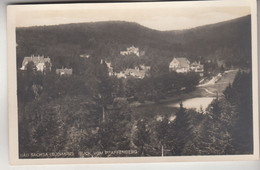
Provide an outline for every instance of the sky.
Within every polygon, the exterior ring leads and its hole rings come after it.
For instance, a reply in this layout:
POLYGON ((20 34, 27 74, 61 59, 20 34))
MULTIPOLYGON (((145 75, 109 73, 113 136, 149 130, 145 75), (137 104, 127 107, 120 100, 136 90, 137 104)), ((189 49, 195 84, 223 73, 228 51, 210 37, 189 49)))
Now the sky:
POLYGON ((118 21, 123 21, 136 22, 144 26, 161 31, 187 29, 195 27, 219 22, 229 20, 248 15, 251 13, 250 7, 250 3, 247 1, 209 1, 205 2, 167 2, 145 3, 121 3, 91 4, 71 4, 63 5, 59 4, 53 5, 28 5, 18 6, 15 8, 16 14, 16 26, 19 27, 40 26, 45 25, 54 25, 72 23, 88 22, 107 21, 115 20, 118 21))

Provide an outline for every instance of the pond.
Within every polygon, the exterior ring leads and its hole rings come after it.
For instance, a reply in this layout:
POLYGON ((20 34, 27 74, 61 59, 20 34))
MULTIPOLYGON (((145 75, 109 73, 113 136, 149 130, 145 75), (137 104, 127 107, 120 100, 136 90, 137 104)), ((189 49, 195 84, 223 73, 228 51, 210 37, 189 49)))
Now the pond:
MULTIPOLYGON (((195 108, 196 110, 200 110, 201 107, 204 111, 206 109, 213 100, 214 99, 216 98, 212 97, 195 97, 197 98, 193 98, 185 100, 182 102, 183 106, 184 107, 189 109, 191 108, 195 108)), ((180 106, 180 102, 171 104, 167 105, 170 107, 178 107, 180 106)))

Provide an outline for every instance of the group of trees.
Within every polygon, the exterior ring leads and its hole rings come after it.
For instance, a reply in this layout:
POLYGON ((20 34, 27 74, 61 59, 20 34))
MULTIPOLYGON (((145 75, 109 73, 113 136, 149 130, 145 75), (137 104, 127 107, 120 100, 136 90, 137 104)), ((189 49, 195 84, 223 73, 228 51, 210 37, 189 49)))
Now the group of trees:
POLYGON ((61 76, 56 74, 54 69, 41 72, 37 70, 32 61, 28 63, 25 70, 18 70, 18 91, 19 125, 19 135, 20 153, 29 152, 72 151, 76 152, 79 148, 90 150, 101 150, 130 149, 134 142, 130 140, 130 136, 133 122, 131 116, 131 110, 127 99, 134 97, 133 99, 141 101, 148 100, 158 100, 167 96, 169 92, 177 92, 183 87, 190 89, 194 88, 198 81, 198 77, 192 74, 183 75, 172 72, 159 75, 153 75, 144 79, 119 79, 108 75, 107 65, 99 59, 91 57, 89 58, 81 58, 75 60, 77 67, 73 67, 73 74, 68 76, 61 76))
POLYGON ((224 92, 224 96, 214 100, 206 111, 198 111, 184 108, 181 103, 179 110, 174 113, 175 117, 174 121, 164 117, 160 120, 139 117, 135 118, 127 98, 133 97, 139 101, 150 100, 158 100, 171 95, 181 93, 181 89, 192 90, 198 82, 198 77, 192 73, 184 75, 171 72, 160 74, 155 74, 142 80, 136 79, 119 79, 108 76, 107 65, 96 59, 84 58, 82 64, 77 65, 85 70, 76 70, 72 76, 60 76, 55 74, 54 70, 43 73, 37 71, 32 63, 28 64, 25 71, 18 70, 18 97, 19 119, 19 153, 42 152, 74 152, 77 157, 79 151, 88 151, 93 154, 87 156, 93 156, 95 151, 101 151, 103 156, 116 156, 103 151, 124 150, 134 149, 138 151, 136 156, 181 155, 249 154, 253 152, 252 125, 252 82, 251 73, 238 71, 233 83, 228 86, 224 92))
MULTIPOLYGON (((220 98, 216 98, 205 111, 197 111, 190 109, 185 109, 180 103, 180 107, 176 114, 176 119, 172 122, 166 118, 153 123, 152 127, 156 127, 148 132, 152 135, 152 131, 155 131, 156 143, 151 143, 154 147, 162 151, 161 155, 217 155, 240 154, 252 154, 253 150, 252 105, 252 82, 251 73, 243 72, 238 71, 233 83, 228 86, 224 92, 224 96, 220 98), (158 145, 163 147, 159 149, 158 145)), ((158 150, 156 154, 161 154, 158 150)), ((149 151, 152 149, 145 148, 149 151)), ((153 155, 152 151, 149 155, 153 155)))
POLYGON ((99 59, 90 57, 92 58, 80 58, 76 60, 78 68, 74 66, 72 75, 66 76, 57 75, 53 69, 47 72, 36 71, 34 64, 30 61, 25 70, 18 70, 18 84, 19 128, 19 147, 20 153, 33 152, 48 152, 71 151, 77 154, 79 150, 98 151, 113 150, 120 149, 124 150, 130 148, 130 143, 129 136, 131 128, 131 110, 126 99, 119 96, 123 95, 122 80, 109 76, 106 64, 99 59))
POLYGON ((175 72, 166 72, 161 74, 157 74, 146 77, 143 79, 127 79, 125 83, 126 84, 125 89, 126 89, 125 94, 126 97, 130 97, 132 96, 136 98, 139 102, 143 102, 146 100, 155 101, 159 101, 160 99, 164 99, 168 97, 172 97, 178 95, 183 92, 189 92, 195 89, 196 85, 200 82, 199 81, 200 78, 198 74, 192 72, 185 74, 179 74, 175 72))
MULTIPOLYGON (((146 100, 155 101, 192 91, 199 82, 199 77, 196 73, 178 74, 167 69, 173 53, 177 56, 188 56, 191 61, 214 61, 203 63, 206 76, 211 76, 217 72, 221 72, 225 69, 216 65, 215 58, 223 60, 227 68, 234 66, 242 68, 251 67, 250 15, 233 21, 181 31, 169 31, 163 32, 149 29, 135 23, 121 22, 107 22, 74 24, 25 28, 17 28, 17 82, 19 134, 19 152, 58 152, 67 151, 74 152, 77 157, 78 150, 94 152, 96 151, 138 149, 138 156, 174 155, 242 154, 252 153, 252 82, 251 73, 239 72, 234 81, 224 92, 224 96, 213 101, 206 111, 198 111, 186 109, 181 105, 178 111, 174 112, 175 120, 171 121, 166 117, 159 121, 152 120, 148 118, 133 117, 133 109, 128 105, 131 100, 142 102, 146 100), (116 72, 143 64, 151 66, 150 75, 142 79, 119 79, 109 75, 105 62, 101 62, 102 59, 111 61, 116 72), (32 54, 43 54, 50 57, 52 62, 52 69, 39 73, 32 62, 28 63, 26 71, 19 70, 24 57, 32 54), (146 52, 142 57, 132 56, 120 56, 120 52, 133 44, 146 52), (55 73, 56 68, 62 67, 73 68, 73 74, 69 76, 60 76, 55 73), (90 54, 90 58, 78 57, 82 54, 90 54)), ((112 156, 104 154, 101 156, 112 156)))

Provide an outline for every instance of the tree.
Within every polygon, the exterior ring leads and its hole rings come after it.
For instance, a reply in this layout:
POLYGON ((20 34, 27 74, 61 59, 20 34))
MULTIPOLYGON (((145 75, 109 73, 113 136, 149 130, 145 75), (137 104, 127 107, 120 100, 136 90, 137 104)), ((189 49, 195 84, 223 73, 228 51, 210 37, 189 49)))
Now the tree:
POLYGON ((122 150, 126 150, 130 149, 130 137, 131 125, 130 127, 131 121, 131 110, 126 99, 122 98, 116 98, 113 103, 113 108, 110 108, 106 113, 106 121, 102 121, 99 125, 99 129, 97 135, 97 142, 100 150, 104 152, 104 156, 109 156, 111 155, 106 155, 104 151, 122 150))
POLYGON ((240 153, 249 154, 253 152, 253 124, 252 91, 252 73, 250 72, 248 73, 239 71, 236 76, 232 84, 232 87, 230 84, 225 91, 225 97, 227 101, 231 103, 234 112, 236 113, 235 122, 232 128, 233 144, 237 153, 240 153))
POLYGON ((187 112, 185 108, 184 108, 182 103, 180 103, 180 107, 177 113, 176 114, 176 118, 174 124, 174 135, 175 139, 173 143, 172 144, 174 149, 173 152, 174 155, 182 155, 182 153, 186 143, 189 139, 191 135, 190 122, 189 114, 187 112))
POLYGON ((57 110, 52 103, 50 106, 44 105, 42 105, 39 109, 38 107, 39 113, 41 118, 37 120, 38 119, 33 119, 34 124, 33 124, 32 128, 34 129, 32 137, 32 147, 34 148, 34 152, 59 152, 63 150, 65 145, 66 137, 66 129, 64 122, 64 117, 63 120, 60 112, 59 110, 59 106, 57 110))
POLYGON ((149 130, 147 121, 143 119, 140 119, 137 123, 137 128, 136 137, 134 141, 135 145, 138 147, 139 151, 139 155, 142 156, 147 156, 146 151, 146 146, 149 145, 150 141, 150 132, 149 130))
POLYGON ((169 133, 171 133, 171 129, 169 124, 169 120, 167 118, 163 118, 161 122, 160 120, 157 124, 156 129, 156 135, 159 142, 159 145, 161 145, 162 155, 163 157, 164 153, 164 149, 165 149, 167 145, 168 147, 169 139, 169 133))

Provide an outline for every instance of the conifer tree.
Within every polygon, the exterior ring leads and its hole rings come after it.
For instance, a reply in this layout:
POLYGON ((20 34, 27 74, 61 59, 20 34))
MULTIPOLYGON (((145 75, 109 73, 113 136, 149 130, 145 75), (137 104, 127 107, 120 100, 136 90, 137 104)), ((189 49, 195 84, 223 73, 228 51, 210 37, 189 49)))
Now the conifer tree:
MULTIPOLYGON (((167 118, 163 118, 161 122, 160 120, 157 124, 156 129, 156 133, 157 139, 161 148, 162 148, 162 150, 167 146, 168 146, 168 144, 170 133, 172 133, 169 123, 169 120, 167 118)), ((163 150, 162 152, 162 156, 164 155, 163 150)))
POLYGON ((252 81, 251 72, 247 73, 239 71, 236 76, 234 81, 232 85, 232 96, 229 100, 234 108, 237 115, 236 120, 232 129, 233 140, 233 144, 237 152, 238 153, 243 154, 241 153, 248 154, 249 154, 253 152, 253 119, 252 92, 252 81))
POLYGON ((176 117, 174 125, 174 134, 175 140, 173 144, 174 149, 175 147, 174 154, 177 155, 182 155, 182 152, 184 148, 186 143, 189 139, 191 134, 190 123, 190 119, 188 114, 187 113, 185 107, 184 109, 182 102, 178 111, 176 114, 176 117))

